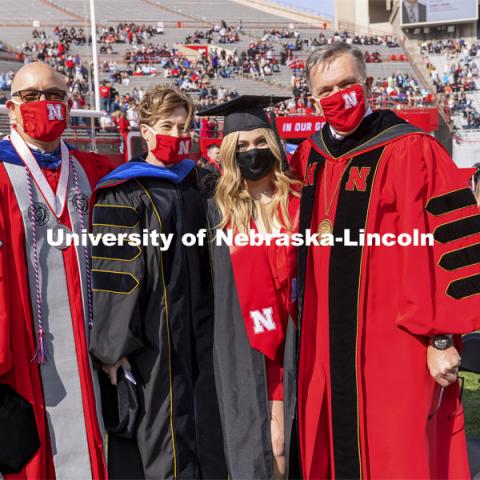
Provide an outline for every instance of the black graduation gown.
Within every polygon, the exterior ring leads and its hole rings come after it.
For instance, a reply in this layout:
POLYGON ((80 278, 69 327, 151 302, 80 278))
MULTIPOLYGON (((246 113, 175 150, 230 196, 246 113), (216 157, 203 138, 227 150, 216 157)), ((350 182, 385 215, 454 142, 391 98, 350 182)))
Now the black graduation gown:
MULTIPOLYGON (((214 239, 216 226, 219 222, 219 213, 214 201, 209 199, 208 218, 211 255, 214 275, 215 318, 214 335, 214 370, 224 441, 224 447, 229 476, 232 480, 247 479, 273 479, 273 458, 266 372, 265 356, 260 352, 251 348, 241 311, 230 256, 229 247, 225 245, 217 246, 214 239)), ((293 419, 295 415, 296 387, 295 365, 296 329, 292 319, 289 319, 285 344, 284 367, 284 385, 285 451, 288 460, 290 450, 293 419)))
POLYGON ((199 187, 202 194, 205 198, 210 198, 214 195, 217 184, 220 178, 220 172, 210 165, 200 166, 197 165, 196 169, 197 171, 199 182, 199 187))
POLYGON ((121 181, 109 181, 97 191, 92 215, 94 232, 141 233, 145 229, 174 235, 172 246, 162 253, 157 245, 140 246, 94 247, 92 269, 95 322, 91 340, 91 352, 100 362, 110 365, 127 356, 137 381, 139 409, 133 440, 109 433, 109 478, 226 478, 220 423, 215 392, 212 363, 213 319, 213 295, 208 245, 185 248, 180 240, 183 234, 206 228, 205 205, 198 190, 195 169, 179 183, 160 178, 132 178, 121 181))

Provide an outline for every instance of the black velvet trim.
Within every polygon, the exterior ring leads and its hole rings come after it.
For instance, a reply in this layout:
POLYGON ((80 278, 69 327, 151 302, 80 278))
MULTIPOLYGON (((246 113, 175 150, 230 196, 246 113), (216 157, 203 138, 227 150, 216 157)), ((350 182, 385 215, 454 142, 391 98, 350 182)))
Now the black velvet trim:
POLYGON ((317 147, 337 158, 355 150, 362 146, 367 148, 408 133, 415 132, 421 132, 421 130, 414 127, 399 117, 393 112, 389 110, 377 110, 364 118, 362 122, 355 132, 341 140, 334 138, 331 132, 329 125, 325 124, 320 132, 314 134, 311 139, 317 147), (391 127, 401 127, 396 130, 391 127))
MULTIPOLYGON (((308 163, 306 170, 308 173, 310 168, 314 170, 311 178, 312 182, 306 179, 302 191, 300 206, 300 213, 299 232, 305 235, 306 230, 311 227, 312 215, 314 204, 319 169, 325 161, 324 157, 311 147, 309 154, 308 163)), ((298 366, 300 354, 302 329, 302 316, 305 284, 306 266, 308 254, 308 246, 302 245, 297 250, 297 264, 298 268, 297 277, 297 289, 298 320, 297 331, 298 333, 296 359, 298 372, 298 366)), ((303 475, 299 450, 300 438, 298 427, 298 403, 295 412, 295 419, 292 428, 296 435, 292 435, 295 439, 292 444, 292 448, 290 454, 290 463, 291 471, 288 478, 297 479, 302 479, 303 475), (292 463, 295 463, 297 468, 293 468, 292 463), (299 461, 295 462, 296 457, 299 461)))
POLYGON ((461 249, 444 254, 441 258, 438 265, 446 270, 452 270, 475 264, 480 262, 480 244, 476 244, 461 249))
POLYGON ((136 211, 133 207, 101 204, 95 204, 93 211, 93 225, 102 226, 106 226, 132 228, 136 226, 138 222, 136 211))
MULTIPOLYGON (((329 286, 330 365, 332 405, 332 419, 335 479, 354 479, 361 478, 361 466, 359 442, 357 383, 358 378, 357 371, 357 347, 360 340, 357 338, 358 318, 358 302, 363 248, 359 246, 347 246, 336 242, 330 253, 329 286)), ((383 151, 383 147, 355 157, 351 164, 350 168, 370 167, 370 173, 367 178, 365 191, 350 191, 345 189, 350 173, 346 172, 342 179, 335 217, 333 234, 335 238, 344 237, 344 229, 349 229, 351 240, 355 241, 359 240, 359 230, 365 228, 375 171, 383 151)))
MULTIPOLYGON (((306 230, 310 229, 311 225, 318 175, 318 173, 325 160, 323 156, 318 153, 314 148, 311 148, 308 161, 308 165, 306 171, 308 172, 310 168, 314 168, 312 185, 304 184, 302 191, 300 206, 300 214, 299 233, 305 235, 306 230), (315 168, 309 166, 316 164, 315 168)), ((305 285, 306 266, 308 250, 308 246, 302 245, 297 249, 298 269, 297 279, 298 285, 298 331, 301 332, 301 323, 305 285)), ((298 344, 298 350, 300 348, 298 344)))
POLYGON ((99 245, 93 248, 93 254, 92 258, 102 259, 107 260, 114 260, 123 261, 127 262, 132 261, 136 258, 141 254, 141 249, 138 247, 132 246, 125 243, 124 245, 106 246, 100 241, 99 245))
POLYGON ((471 296, 480 293, 480 274, 468 277, 452 282, 449 286, 447 290, 447 294, 455 299, 459 300, 463 298, 471 296))
POLYGON ((128 273, 94 269, 92 272, 93 291, 97 291, 109 293, 128 294, 134 291, 139 284, 139 282, 134 275, 128 273))
POLYGON ((480 215, 474 215, 469 217, 464 218, 441 225, 434 230, 434 239, 441 243, 445 243, 449 242, 478 233, 480 233, 480 215))
POLYGON ((472 191, 468 188, 458 190, 439 196, 430 199, 427 203, 426 210, 433 215, 441 215, 467 206, 476 205, 476 201, 472 191))

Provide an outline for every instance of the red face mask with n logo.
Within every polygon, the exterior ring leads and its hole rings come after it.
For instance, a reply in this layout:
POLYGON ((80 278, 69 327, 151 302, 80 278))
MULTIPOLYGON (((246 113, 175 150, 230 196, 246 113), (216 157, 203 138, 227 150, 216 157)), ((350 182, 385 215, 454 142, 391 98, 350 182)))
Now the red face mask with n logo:
POLYGON ((39 100, 41 101, 27 102, 20 104, 20 112, 22 117, 23 131, 30 137, 40 141, 47 142, 52 141, 60 137, 64 131, 67 125, 66 116, 66 106, 64 102, 55 101, 39 100))
POLYGON ((156 141, 156 145, 151 151, 154 156, 165 165, 173 165, 178 163, 187 158, 190 152, 191 144, 191 136, 183 136, 177 137, 155 133, 156 141))
POLYGON ((352 132, 360 125, 365 113, 365 98, 362 85, 354 85, 350 87, 343 89, 336 93, 320 100, 320 102, 326 122, 338 133, 343 133, 352 132))

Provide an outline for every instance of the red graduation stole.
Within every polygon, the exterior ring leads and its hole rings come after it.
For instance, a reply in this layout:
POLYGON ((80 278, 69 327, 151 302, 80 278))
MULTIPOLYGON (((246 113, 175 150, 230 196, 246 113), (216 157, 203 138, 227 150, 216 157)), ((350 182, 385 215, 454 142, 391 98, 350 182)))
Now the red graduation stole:
MULTIPOLYGON (((283 358, 283 352, 281 348, 284 342, 289 313, 296 320, 296 252, 294 247, 278 246, 273 243, 269 246, 265 245, 257 246, 248 245, 230 247, 230 256, 240 305, 247 333, 251 347, 259 351, 272 360, 283 358)), ((298 219, 299 199, 292 195, 290 199, 289 210, 291 220, 295 226, 298 219)), ((257 230, 253 221, 250 228, 257 230)))

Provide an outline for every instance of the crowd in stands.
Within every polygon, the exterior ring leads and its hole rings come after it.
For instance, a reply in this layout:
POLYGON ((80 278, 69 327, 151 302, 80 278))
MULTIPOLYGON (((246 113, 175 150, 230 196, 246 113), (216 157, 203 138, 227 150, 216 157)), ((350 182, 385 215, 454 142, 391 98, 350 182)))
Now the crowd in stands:
MULTIPOLYGON (((79 28, 71 27, 69 28, 61 26, 56 26, 53 30, 53 34, 56 38, 58 42, 64 44, 68 50, 72 43, 77 46, 83 45, 87 43, 87 37, 85 33, 83 28, 79 28)), ((48 40, 45 30, 39 30, 35 28, 32 32, 32 37, 34 41, 44 42, 48 40)))
POLYGON ((185 39, 185 44, 209 44, 213 43, 228 44, 236 43, 240 41, 240 36, 241 26, 234 27, 230 25, 230 27, 223 19, 220 25, 215 25, 205 31, 196 31, 192 34, 187 35, 185 39))
POLYGON ((240 52, 236 49, 229 53, 223 49, 211 47, 207 51, 199 52, 192 51, 192 55, 188 57, 174 47, 172 49, 166 44, 156 46, 152 43, 145 45, 137 45, 126 52, 124 59, 126 66, 125 70, 120 70, 115 60, 105 61, 102 66, 102 73, 109 73, 109 80, 113 83, 120 83, 128 88, 130 76, 149 76, 162 75, 164 79, 169 79, 184 91, 197 92, 202 96, 202 91, 209 86, 210 80, 243 77, 255 79, 264 79, 271 76, 280 71, 279 60, 275 57, 273 47, 269 42, 257 41, 251 41, 246 50, 240 52))
POLYGON ((422 86, 415 77, 408 73, 399 73, 383 78, 375 78, 372 87, 372 96, 373 104, 378 107, 389 108, 393 106, 403 105, 409 107, 421 107, 432 106, 434 103, 434 96, 430 91, 422 86))
POLYGON ((384 45, 391 48, 399 47, 399 44, 395 37, 388 35, 384 36, 374 35, 370 36, 366 35, 352 35, 346 31, 342 32, 335 32, 331 35, 327 35, 322 32, 317 36, 306 36, 302 37, 299 32, 294 31, 289 35, 282 34, 278 36, 275 31, 270 32, 266 31, 263 40, 274 38, 281 39, 288 38, 289 40, 283 44, 285 49, 295 51, 308 50, 332 43, 337 42, 344 42, 353 45, 372 46, 372 47, 384 45))
MULTIPOLYGON (((429 90, 421 86, 417 79, 409 73, 399 72, 383 78, 375 78, 372 87, 373 104, 378 107, 388 107, 401 105, 411 107, 421 107, 434 105, 434 97, 429 90)), ((291 78, 291 86, 294 99, 302 105, 308 105, 308 100, 310 96, 310 90, 303 72, 295 72, 291 78)))
MULTIPOLYGON (((101 110, 105 112, 100 121, 101 128, 107 131, 116 127, 122 128, 126 131, 138 128, 138 119, 136 111, 136 107, 146 93, 143 87, 138 88, 134 87, 131 93, 120 95, 113 85, 103 81, 100 87, 101 110)), ((239 95, 237 91, 227 89, 222 86, 203 86, 196 97, 197 108, 201 110, 222 102, 228 101, 239 95)), ((81 105, 74 105, 74 108, 82 108, 81 105)))
MULTIPOLYGON (((292 29, 284 31, 278 30, 266 30, 261 40, 250 42, 247 49, 240 52, 235 48, 231 53, 211 47, 196 58, 187 57, 173 48, 169 48, 167 44, 156 46, 152 43, 136 44, 125 54, 126 72, 119 71, 116 62, 105 62, 103 72, 110 72, 110 81, 128 86, 130 75, 157 75, 162 70, 164 78, 172 79, 175 84, 186 91, 200 91, 213 78, 230 78, 240 76, 255 79, 264 79, 280 72, 280 65, 287 65, 296 74, 304 70, 304 61, 295 56, 294 52, 336 41, 346 41, 352 44, 399 46, 394 37, 368 36, 351 36, 346 32, 333 34, 329 39, 322 33, 317 37, 302 38, 298 32, 292 29), (287 43, 281 46, 280 53, 276 54, 275 41, 287 39, 287 43)), ((186 38, 186 43, 211 43, 214 34, 218 34, 220 39, 233 33, 237 39, 242 26, 232 27, 222 21, 220 25, 213 26, 208 32, 196 32, 186 38)), ((378 51, 367 52, 364 59, 369 63, 377 63, 383 61, 378 51)))
POLYGON ((70 54, 71 45, 82 45, 88 42, 82 29, 60 27, 56 27, 53 31, 53 37, 47 36, 45 32, 34 29, 32 33, 32 42, 24 42, 21 48, 21 58, 24 63, 29 63, 33 61, 42 61, 49 64, 66 77, 68 87, 71 95, 77 98, 81 97, 83 101, 89 90, 88 82, 89 74, 89 65, 77 55, 70 54))
MULTIPOLYGON (((343 42, 354 45, 364 45, 373 46, 384 45, 391 48, 400 47, 394 36, 353 36, 346 32, 341 33, 337 32, 329 36, 322 32, 317 36, 302 37, 298 31, 291 31, 290 35, 285 35, 286 32, 266 31, 262 40, 265 41, 277 40, 286 38, 289 40, 282 44, 282 49, 279 55, 279 63, 282 65, 287 65, 296 73, 302 71, 304 67, 304 62, 296 56, 298 51, 308 51, 335 42, 343 42)), ((368 50, 364 52, 364 58, 366 63, 380 63, 387 60, 392 61, 408 61, 407 55, 394 53, 386 57, 376 50, 372 51, 368 50)))
MULTIPOLYGON (((381 45, 393 48, 399 46, 394 36, 356 36, 343 31, 328 35, 323 32, 315 36, 305 36, 294 29, 283 30, 275 29, 265 30, 262 38, 251 42, 242 50, 235 47, 228 50, 208 45, 204 52, 193 51, 187 57, 185 50, 155 42, 155 36, 164 33, 163 25, 149 26, 130 23, 121 23, 115 26, 104 27, 98 30, 98 40, 104 53, 112 52, 115 44, 128 44, 129 48, 122 59, 111 58, 101 63, 101 71, 109 77, 100 87, 101 107, 105 114, 100 123, 103 129, 119 128, 122 132, 139 126, 135 107, 145 93, 143 88, 134 88, 123 96, 118 93, 116 86, 129 87, 132 76, 161 76, 186 92, 194 93, 198 108, 202 109, 234 98, 239 93, 218 84, 218 80, 235 77, 265 79, 280 71, 280 65, 288 66, 292 72, 291 82, 292 100, 278 107, 278 114, 299 113, 309 114, 314 111, 310 98, 310 91, 304 75, 304 59, 297 57, 295 52, 312 49, 332 42, 343 41, 350 44, 373 47, 363 52, 366 63, 383 62, 382 55, 374 48, 381 45)), ((74 108, 88 108, 88 67, 79 56, 70 54, 71 45, 81 46, 91 41, 83 29, 56 27, 51 38, 43 31, 33 30, 33 42, 24 43, 22 50, 26 62, 38 59, 47 62, 67 76, 74 108)), ((410 75, 399 73, 389 77, 377 79, 372 89, 374 105, 386 107, 399 104, 407 106, 427 106, 432 104, 433 96, 410 75)), ((454 108, 465 113, 468 124, 478 125, 478 115, 472 114, 472 106, 463 92, 477 87, 472 79, 478 76, 476 63, 457 58, 448 74, 451 79, 446 87, 446 78, 442 78, 442 88, 452 88, 454 108)), ((235 27, 223 21, 205 31, 197 31, 186 37, 185 42, 199 44, 236 43, 244 33, 241 20, 235 27)), ((436 43, 422 45, 426 53, 444 53, 476 55, 476 46, 453 42, 436 43)), ((7 91, 13 74, 3 74, 0 78, 0 87, 7 91)))
POLYGON ((151 25, 138 25, 134 23, 121 23, 115 26, 105 26, 98 32, 99 36, 99 43, 104 45, 121 44, 127 44, 134 45, 149 43, 155 35, 164 34, 164 29, 161 23, 155 27, 151 25))
POLYGON ((371 53, 369 51, 365 51, 364 54, 364 59, 366 63, 382 63, 382 59, 381 54, 377 51, 375 51, 371 53))
MULTIPOLYGON (((81 59, 79 55, 71 55, 70 50, 72 45, 81 46, 92 42, 85 33, 84 29, 72 27, 58 27, 53 28, 53 35, 48 37, 44 30, 34 29, 32 33, 32 42, 24 42, 21 48, 21 60, 25 63, 39 60, 47 63, 66 76, 70 94, 75 104, 82 108, 88 107, 87 99, 89 91, 89 63, 81 59)), ((111 53, 111 45, 117 43, 127 43, 135 47, 142 45, 155 35, 163 33, 163 28, 160 24, 156 27, 141 25, 137 25, 133 23, 121 23, 116 26, 104 27, 98 31, 100 45, 100 53, 111 53)), ((118 68, 115 60, 102 65, 102 71, 111 73, 119 82, 128 84, 128 72, 117 72, 118 68)), ((8 78, 0 78, 0 84, 9 87, 8 78)))
POLYGON ((162 64, 173 55, 175 55, 175 49, 169 49, 168 44, 158 45, 156 46, 152 43, 149 44, 138 46, 126 52, 124 59, 127 65, 135 69, 138 64, 162 64))
POLYGON ((468 43, 464 38, 456 39, 451 38, 444 40, 430 41, 422 42, 420 46, 422 54, 434 54, 438 55, 443 54, 451 55, 453 58, 460 54, 468 54, 468 56, 473 57, 477 56, 479 45, 476 43, 468 43))
POLYGON ((2 73, 0 73, 0 91, 6 91, 10 90, 10 89, 15 72, 11 69, 10 71, 2 73))
POLYGON ((479 76, 478 58, 479 42, 471 43, 462 38, 425 42, 420 44, 420 50, 423 55, 436 92, 444 109, 451 116, 460 116, 460 126, 465 129, 476 129, 480 128, 479 113, 472 101, 466 94, 478 90, 477 83, 479 76), (433 56, 442 56, 443 71, 438 71, 433 56))

